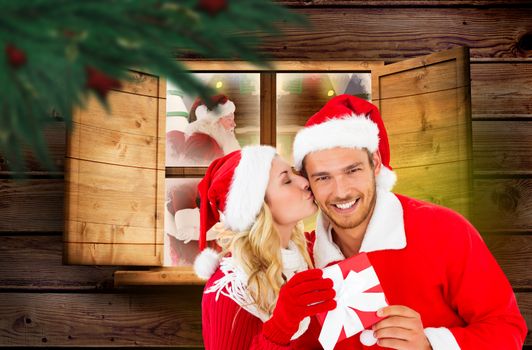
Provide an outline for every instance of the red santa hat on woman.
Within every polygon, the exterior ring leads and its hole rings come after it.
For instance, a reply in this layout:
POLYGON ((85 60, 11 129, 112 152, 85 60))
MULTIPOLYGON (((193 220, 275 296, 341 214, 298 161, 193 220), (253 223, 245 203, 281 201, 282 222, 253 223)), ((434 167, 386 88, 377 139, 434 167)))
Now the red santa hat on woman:
POLYGON ((305 156, 312 152, 338 147, 359 149, 366 148, 371 152, 380 151, 382 166, 376 181, 377 187, 388 191, 392 189, 396 181, 396 176, 390 165, 390 149, 386 130, 380 114, 376 106, 365 100, 351 95, 344 94, 335 97, 326 103, 322 109, 309 118, 304 128, 297 133, 293 148, 293 154, 296 169, 301 170, 305 156))
POLYGON ((214 105, 211 110, 208 108, 204 101, 199 98, 196 99, 191 108, 191 112, 195 114, 197 120, 208 120, 215 121, 220 118, 228 115, 235 112, 236 108, 234 103, 227 98, 227 96, 222 94, 211 97, 211 100, 214 105))
POLYGON ((210 165, 204 177, 198 185, 198 190, 200 198, 200 229, 199 248, 203 251, 196 259, 194 265, 196 273, 200 278, 208 279, 216 269, 219 262, 217 253, 211 249, 205 249, 207 231, 218 222, 222 222, 225 228, 237 232, 245 231, 251 228, 263 205, 270 174, 271 165, 276 153, 275 147, 261 145, 259 146, 247 146, 240 150, 235 151, 213 161, 210 165))

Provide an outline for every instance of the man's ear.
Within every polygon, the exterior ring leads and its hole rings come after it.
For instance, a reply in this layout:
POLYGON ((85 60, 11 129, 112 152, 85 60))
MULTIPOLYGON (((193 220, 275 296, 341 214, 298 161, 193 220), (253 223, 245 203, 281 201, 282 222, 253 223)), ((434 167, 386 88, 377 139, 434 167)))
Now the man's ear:
POLYGON ((378 176, 379 172, 380 173, 382 165, 382 162, 380 152, 378 149, 377 151, 373 152, 372 156, 374 167, 374 172, 375 176, 378 176))

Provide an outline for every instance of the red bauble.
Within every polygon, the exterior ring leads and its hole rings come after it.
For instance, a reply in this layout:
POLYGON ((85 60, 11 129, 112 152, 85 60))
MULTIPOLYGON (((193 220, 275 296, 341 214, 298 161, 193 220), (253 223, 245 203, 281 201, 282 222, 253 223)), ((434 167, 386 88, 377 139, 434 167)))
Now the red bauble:
POLYGON ((92 67, 86 67, 87 77, 87 86, 97 92, 101 97, 105 98, 111 89, 117 89, 121 87, 121 82, 108 76, 100 71, 92 67))
POLYGON ((26 56, 25 52, 19 49, 13 45, 12 44, 8 44, 5 48, 6 56, 7 54, 8 61, 13 68, 18 68, 26 63, 26 56))
POLYGON ((217 14, 221 11, 227 8, 228 2, 227 0, 199 0, 198 5, 200 9, 212 15, 216 15, 217 14))

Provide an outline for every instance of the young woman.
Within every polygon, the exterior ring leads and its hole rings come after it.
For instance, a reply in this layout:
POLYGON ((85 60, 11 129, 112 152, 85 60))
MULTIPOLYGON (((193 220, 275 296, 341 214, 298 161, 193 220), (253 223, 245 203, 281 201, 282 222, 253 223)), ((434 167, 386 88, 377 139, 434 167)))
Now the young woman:
POLYGON ((322 271, 314 268, 309 256, 301 223, 302 219, 315 213, 317 209, 306 179, 293 173, 291 167, 277 155, 274 148, 267 146, 248 146, 216 160, 210 165, 205 176, 198 186, 201 202, 200 249, 204 249, 207 231, 220 220, 222 225, 215 228, 221 230, 218 241, 222 249, 221 255, 209 249, 203 251, 195 262, 195 269, 200 277, 207 279, 202 302, 202 318, 204 342, 206 350, 253 349, 277 349, 310 348, 304 337, 299 337, 309 328, 310 316, 334 309, 336 305, 332 280, 322 278, 322 271))

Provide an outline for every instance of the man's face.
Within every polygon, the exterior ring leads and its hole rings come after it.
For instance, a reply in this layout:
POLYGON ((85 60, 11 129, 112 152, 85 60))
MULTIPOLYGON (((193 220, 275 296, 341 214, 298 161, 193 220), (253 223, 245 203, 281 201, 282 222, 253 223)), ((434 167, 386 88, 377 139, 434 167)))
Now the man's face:
POLYGON ((304 166, 309 180, 310 186, 316 201, 321 209, 337 227, 344 229, 355 228, 369 220, 376 201, 376 184, 375 180, 381 168, 380 154, 376 152, 370 156, 366 150, 345 148, 333 148, 327 150, 312 152, 305 157, 304 166), (373 168, 370 162, 369 156, 373 161, 373 168))

